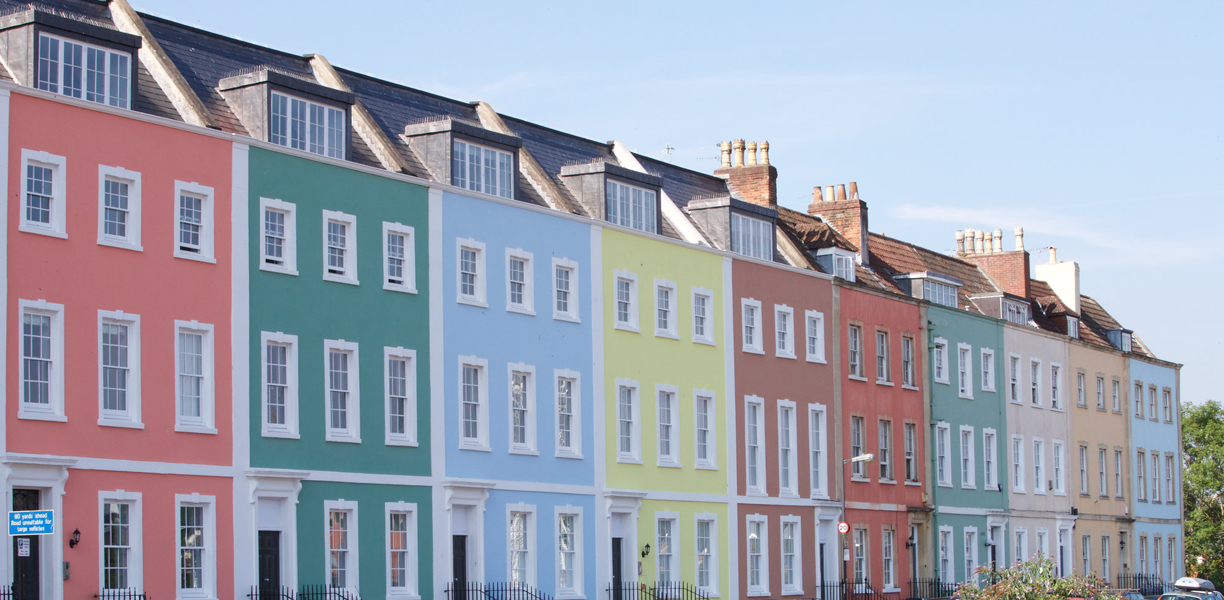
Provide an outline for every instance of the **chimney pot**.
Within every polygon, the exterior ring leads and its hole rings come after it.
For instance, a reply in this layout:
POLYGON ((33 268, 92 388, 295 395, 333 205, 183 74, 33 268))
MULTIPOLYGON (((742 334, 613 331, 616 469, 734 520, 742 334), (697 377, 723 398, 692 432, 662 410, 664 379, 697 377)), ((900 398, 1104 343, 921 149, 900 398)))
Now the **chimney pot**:
POLYGON ((753 166, 757 164, 757 142, 747 142, 746 148, 747 154, 746 165, 753 166))
POLYGON ((721 159, 721 163, 720 168, 727 168, 731 167, 731 143, 726 141, 720 143, 721 159))
POLYGON ((849 182, 848 187, 848 194, 850 200, 858 200, 858 190, 856 182, 849 182))
POLYGON ((819 203, 824 201, 822 195, 822 190, 821 186, 815 186, 813 194, 813 204, 819 203))
POLYGON ((984 232, 984 251, 988 254, 993 253, 993 238, 989 232, 984 232))
POLYGON ((769 141, 764 141, 760 143, 761 159, 761 163, 765 165, 770 165, 769 156, 769 141))
POLYGON ((1049 249, 1049 258, 1048 263, 1058 263, 1057 256, 1057 251, 1056 247, 1051 246, 1049 249))
POLYGON ((957 230, 955 236, 956 242, 957 254, 960 255, 965 253, 965 246, 964 241, 965 233, 961 230, 957 230))
POLYGON ((1002 233, 1001 229, 995 229, 993 233, 994 245, 994 250, 997 254, 1003 252, 1002 237, 1002 233))
POLYGON ((744 166, 744 158, 745 142, 742 140, 736 140, 733 142, 734 154, 734 167, 740 167, 744 166))
POLYGON ((984 232, 979 230, 975 232, 975 253, 984 253, 984 232))
POLYGON ((974 254, 974 248, 975 230, 971 228, 967 228, 964 232, 966 247, 965 252, 968 254, 974 254))
POLYGON ((836 189, 836 201, 844 201, 847 199, 846 195, 846 191, 845 184, 837 184, 836 189))
POLYGON ((835 186, 829 185, 825 186, 824 197, 826 202, 835 202, 834 187, 835 186))
POLYGON ((1014 228, 1015 244, 1015 251, 1024 251, 1024 235, 1023 228, 1019 227, 1014 228))

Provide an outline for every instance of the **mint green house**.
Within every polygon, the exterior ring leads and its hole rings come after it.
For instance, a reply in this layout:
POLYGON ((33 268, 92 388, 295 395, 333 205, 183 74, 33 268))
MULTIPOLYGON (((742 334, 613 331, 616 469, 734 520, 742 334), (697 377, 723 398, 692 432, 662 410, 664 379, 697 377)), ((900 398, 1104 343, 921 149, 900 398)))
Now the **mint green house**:
POLYGON ((431 538, 428 264, 427 255, 428 189, 376 171, 251 146, 246 214, 249 245, 249 477, 256 546, 251 553, 259 586, 294 588, 317 584, 357 591, 364 597, 412 597, 432 587, 431 538))

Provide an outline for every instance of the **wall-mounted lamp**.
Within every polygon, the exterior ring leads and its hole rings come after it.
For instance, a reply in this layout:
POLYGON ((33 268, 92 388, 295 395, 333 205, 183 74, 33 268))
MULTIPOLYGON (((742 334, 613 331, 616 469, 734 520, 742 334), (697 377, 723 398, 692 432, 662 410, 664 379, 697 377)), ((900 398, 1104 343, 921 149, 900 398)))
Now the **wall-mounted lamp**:
POLYGON ((79 529, 75 529, 72 534, 71 538, 69 541, 69 547, 73 548, 79 543, 80 539, 80 533, 79 529))
POLYGON ((1126 545, 1126 541, 1125 538, 1121 538, 1119 543, 1120 547, 1120 550, 1125 550, 1126 545))
POLYGON ((644 548, 644 549, 641 553, 641 557, 643 558, 647 557, 650 553, 650 545, 647 543, 644 548))
POLYGON ((905 544, 905 548, 908 549, 912 548, 916 546, 916 542, 914 536, 911 535, 907 540, 905 544))

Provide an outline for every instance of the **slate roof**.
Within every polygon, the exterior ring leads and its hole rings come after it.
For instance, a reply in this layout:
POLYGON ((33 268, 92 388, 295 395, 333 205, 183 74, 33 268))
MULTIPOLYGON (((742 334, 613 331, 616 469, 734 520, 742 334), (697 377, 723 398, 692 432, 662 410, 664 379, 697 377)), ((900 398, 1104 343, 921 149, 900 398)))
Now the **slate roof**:
POLYGON ((922 272, 931 272, 961 280, 964 285, 957 290, 958 307, 979 313, 983 312, 968 297, 973 295, 999 292, 997 288, 985 273, 972 263, 918 246, 879 234, 869 233, 868 249, 872 257, 872 264, 879 270, 886 270, 893 275, 922 272))

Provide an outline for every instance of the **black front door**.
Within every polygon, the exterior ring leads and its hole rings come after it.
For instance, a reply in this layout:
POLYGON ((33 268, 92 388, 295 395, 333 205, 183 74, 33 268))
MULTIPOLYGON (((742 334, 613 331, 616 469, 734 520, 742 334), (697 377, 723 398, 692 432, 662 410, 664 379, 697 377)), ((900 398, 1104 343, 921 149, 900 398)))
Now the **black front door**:
POLYGON ((280 531, 258 531, 258 559, 260 595, 274 598, 276 593, 281 587, 280 535, 280 531))
POLYGON ((465 595, 467 579, 466 535, 453 535, 453 562, 452 567, 453 571, 452 587, 455 591, 454 599, 457 600, 465 595))
POLYGON ((612 600, 621 600, 622 580, 622 538, 612 538, 612 549, 611 553, 612 563, 612 589, 613 591, 612 600))
MULTIPOLYGON (((40 596, 39 536, 14 536, 13 541, 13 594, 14 600, 38 600, 40 596)), ((39 490, 13 488, 13 510, 17 511, 40 510, 39 502, 40 494, 39 490)))

